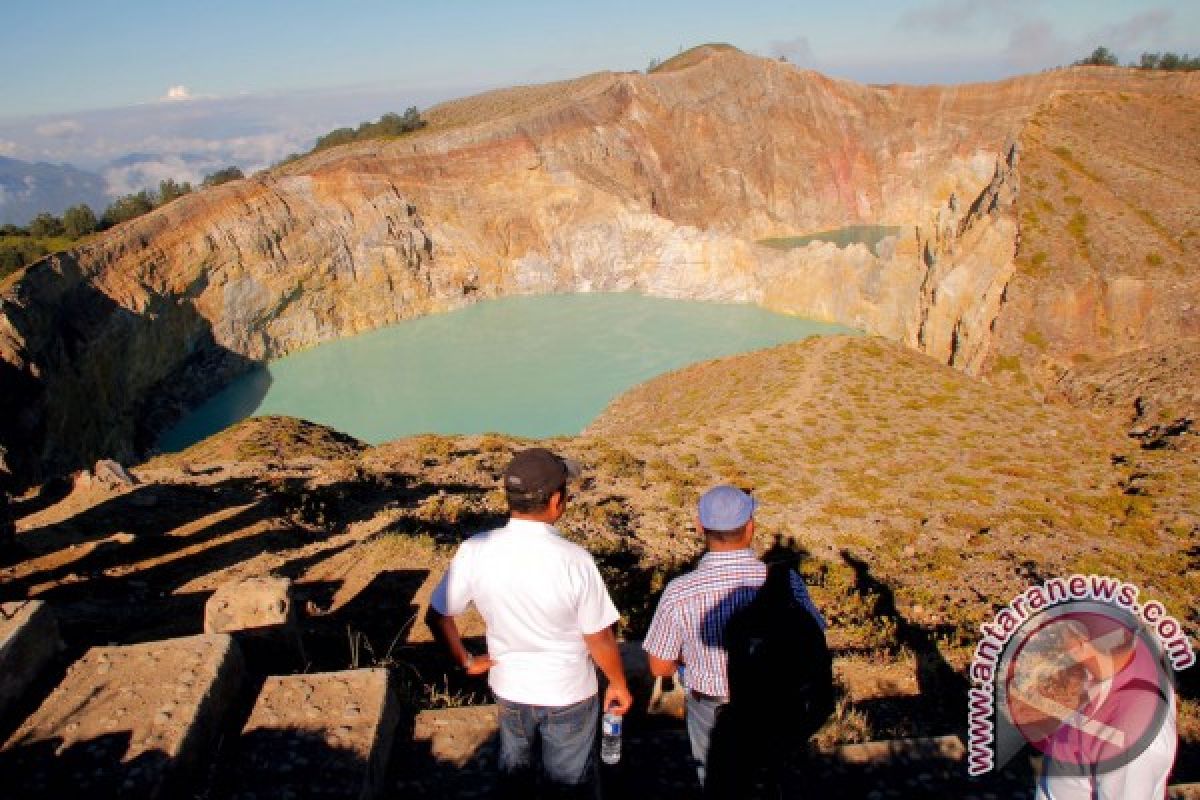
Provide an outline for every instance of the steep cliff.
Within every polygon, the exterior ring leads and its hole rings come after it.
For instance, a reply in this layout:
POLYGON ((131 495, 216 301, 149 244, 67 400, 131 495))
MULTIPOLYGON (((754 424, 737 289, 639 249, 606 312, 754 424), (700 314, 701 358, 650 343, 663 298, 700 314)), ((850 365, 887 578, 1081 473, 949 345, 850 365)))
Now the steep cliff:
POLYGON ((1003 316, 1017 245, 1020 150, 1011 146, 1040 108, 1062 91, 1084 93, 1114 86, 1145 104, 1179 96, 1195 106, 1195 80, 1100 70, 1067 70, 984 85, 953 87, 861 86, 723 48, 651 75, 603 73, 568 82, 494 92, 430 110, 430 128, 406 138, 334 147, 265 174, 191 195, 29 269, 0 290, 0 378, 5 384, 0 433, 22 470, 67 468, 104 455, 131 458, 180 407, 209 392, 248 363, 407 318, 506 293, 634 289, 653 294, 745 302, 862 327, 974 372, 988 362, 993 325, 1003 316), (901 231, 875 248, 814 243, 783 252, 757 242, 858 223, 893 224, 901 231))
POLYGON ((1146 76, 1157 80, 1144 92, 1129 91, 1120 78, 1121 70, 1103 71, 1117 73, 1104 89, 1059 91, 1042 104, 1021 133, 1023 190, 1017 198, 1020 244, 1005 311, 997 320, 994 345, 983 369, 994 380, 1049 393, 1071 370, 1086 370, 1093 363, 1134 355, 1141 348, 1176 344, 1187 349, 1187 340, 1200 338, 1200 153, 1194 131, 1200 122, 1200 83, 1193 77, 1146 76))

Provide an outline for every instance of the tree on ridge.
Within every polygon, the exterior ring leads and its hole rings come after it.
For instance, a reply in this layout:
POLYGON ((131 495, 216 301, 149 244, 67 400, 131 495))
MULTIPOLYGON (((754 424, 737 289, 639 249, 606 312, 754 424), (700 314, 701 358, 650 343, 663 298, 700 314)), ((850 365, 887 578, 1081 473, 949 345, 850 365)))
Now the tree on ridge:
POLYGON ((1089 56, 1073 63, 1074 66, 1117 66, 1119 62, 1115 54, 1110 51, 1106 46, 1098 46, 1089 56))
POLYGON ((96 231, 98 226, 98 221, 92 209, 85 203, 67 208, 63 215, 63 227, 66 235, 73 239, 77 239, 96 231))

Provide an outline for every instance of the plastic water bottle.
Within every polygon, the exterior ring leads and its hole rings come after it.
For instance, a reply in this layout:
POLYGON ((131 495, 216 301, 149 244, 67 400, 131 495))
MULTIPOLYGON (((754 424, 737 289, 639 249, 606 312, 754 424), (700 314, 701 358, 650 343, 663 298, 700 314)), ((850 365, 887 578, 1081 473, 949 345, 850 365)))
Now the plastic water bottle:
POLYGON ((623 720, 622 716, 614 713, 607 712, 603 715, 602 722, 601 759, 604 764, 611 765, 617 764, 620 760, 621 752, 621 737, 623 720))

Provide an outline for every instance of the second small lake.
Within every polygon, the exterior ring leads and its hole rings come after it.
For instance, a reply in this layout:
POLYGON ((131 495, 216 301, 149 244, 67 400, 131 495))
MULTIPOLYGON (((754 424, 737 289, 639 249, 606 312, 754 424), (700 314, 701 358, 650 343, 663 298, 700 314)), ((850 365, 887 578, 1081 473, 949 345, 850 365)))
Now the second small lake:
POLYGON ((855 225, 841 228, 807 234, 799 236, 762 239, 758 243, 771 247, 784 250, 802 247, 814 242, 829 242, 840 248, 844 248, 854 244, 865 244, 872 252, 876 252, 877 245, 885 238, 899 234, 903 228, 899 226, 869 225, 855 225))

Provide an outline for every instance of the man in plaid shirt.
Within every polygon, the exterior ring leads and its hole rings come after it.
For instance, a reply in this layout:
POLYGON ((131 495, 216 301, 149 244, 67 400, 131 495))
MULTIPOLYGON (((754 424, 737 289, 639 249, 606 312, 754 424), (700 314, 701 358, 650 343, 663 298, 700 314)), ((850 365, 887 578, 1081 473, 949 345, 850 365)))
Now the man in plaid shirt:
MULTIPOLYGON (((767 568, 751 547, 757 503, 748 493, 731 486, 717 486, 703 495, 699 501, 697 525, 706 542, 707 551, 695 569, 672 580, 663 593, 642 647, 647 651, 651 673, 665 678, 681 670, 687 693, 687 727, 699 779, 703 786, 712 730, 721 709, 729 701, 728 658, 724 643, 724 628, 734 613, 748 604, 766 580, 767 568)), ((790 576, 793 593, 824 629, 827 624, 811 600, 801 577, 793 571, 790 576)))

